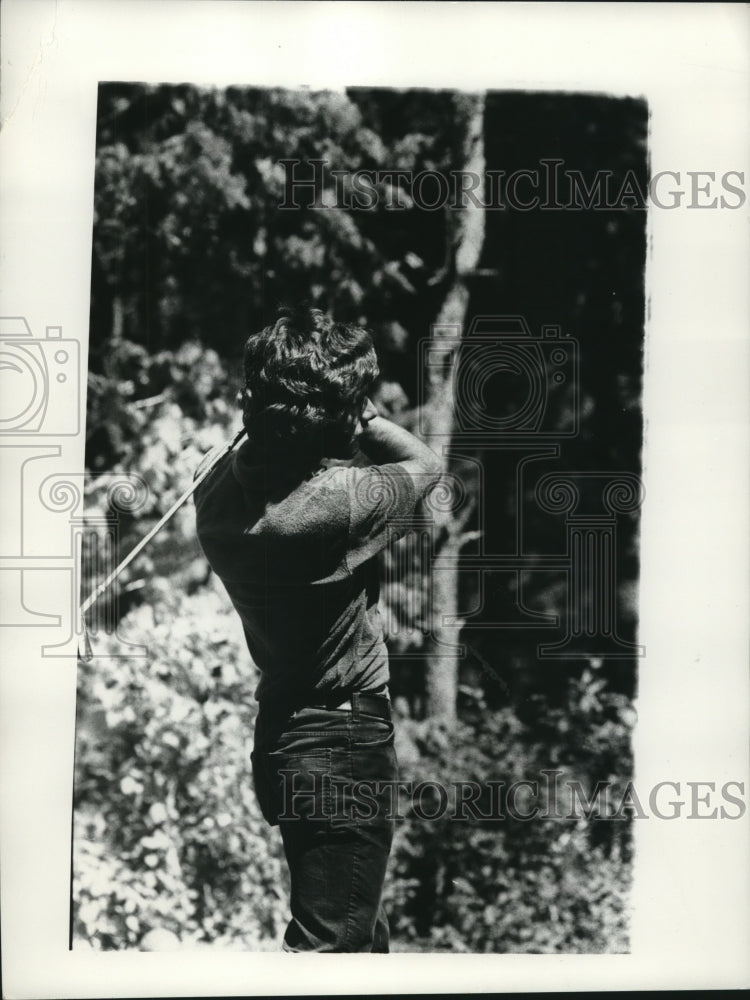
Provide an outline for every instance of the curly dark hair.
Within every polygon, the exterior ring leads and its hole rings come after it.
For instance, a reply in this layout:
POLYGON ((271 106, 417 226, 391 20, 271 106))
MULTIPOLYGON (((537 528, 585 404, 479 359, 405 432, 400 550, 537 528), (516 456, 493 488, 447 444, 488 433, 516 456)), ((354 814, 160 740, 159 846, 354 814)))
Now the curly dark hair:
POLYGON ((356 418, 379 372, 373 341, 368 331, 353 324, 337 323, 320 310, 303 306, 295 309, 283 308, 274 323, 248 338, 244 351, 243 421, 250 440, 257 448, 271 455, 281 448, 290 456, 316 461, 323 457, 346 457, 350 456, 356 418))

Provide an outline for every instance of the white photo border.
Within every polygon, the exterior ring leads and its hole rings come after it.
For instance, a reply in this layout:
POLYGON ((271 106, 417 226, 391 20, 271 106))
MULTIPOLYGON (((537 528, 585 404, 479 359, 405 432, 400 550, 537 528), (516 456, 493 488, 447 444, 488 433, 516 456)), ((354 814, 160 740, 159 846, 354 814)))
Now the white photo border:
MULTIPOLYGON (((649 209, 648 238, 644 477, 646 490, 641 529, 640 641, 648 652, 640 664, 635 787, 649 788, 661 781, 742 781, 748 797, 748 371, 748 142, 750 53, 746 44, 750 18, 747 5, 603 3, 270 3, 187 0, 4 0, 2 12, 2 80, 0 150, 2 265, 0 315, 25 317, 34 338, 64 338, 80 344, 80 380, 66 383, 66 401, 85 415, 85 379, 88 335, 97 87, 103 81, 336 88, 362 86, 581 91, 645 97, 650 107, 650 171, 745 171, 745 205, 735 210, 649 209)), ((154 954, 68 950, 71 800, 75 714, 76 659, 41 657, 50 627, 0 628, 2 699, 2 945, 7 997, 231 996, 374 992, 498 992, 544 990, 750 986, 750 816, 706 822, 648 820, 637 823, 632 954, 612 956, 540 955, 295 956, 225 952, 154 954)), ((20 452, 0 446, 3 475, 3 587, 24 559, 65 559, 53 527, 46 530, 37 496, 22 496, 20 452), (19 516, 38 526, 33 551, 18 544, 19 516)), ((84 434, 72 432, 35 438, 51 472, 83 473, 84 434)), ((64 616, 66 574, 29 573, 34 602, 64 616)))

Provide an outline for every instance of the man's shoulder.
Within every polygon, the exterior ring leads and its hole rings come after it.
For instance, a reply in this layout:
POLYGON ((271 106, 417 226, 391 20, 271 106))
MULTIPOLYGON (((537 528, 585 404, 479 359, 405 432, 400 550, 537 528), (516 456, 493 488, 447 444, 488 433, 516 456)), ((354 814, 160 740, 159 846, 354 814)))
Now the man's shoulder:
POLYGON ((301 483, 280 501, 267 510, 268 523, 287 534, 328 534, 349 525, 349 492, 345 467, 336 466, 319 469, 311 478, 301 483))
POLYGON ((417 499, 412 479, 408 472, 398 463, 352 467, 346 480, 346 487, 349 493, 353 514, 366 516, 369 511, 381 515, 403 515, 412 513, 417 499))
POLYGON ((345 464, 328 464, 298 486, 279 503, 267 508, 263 524, 264 529, 281 535, 333 540, 341 535, 354 540, 379 530, 383 523, 393 518, 402 519, 412 513, 415 501, 414 490, 408 475, 398 465, 388 466, 345 464))
POLYGON ((230 468, 231 460, 231 455, 220 456, 220 449, 216 448, 205 455, 196 468, 193 475, 193 483, 194 497, 196 504, 202 498, 214 492, 218 484, 226 481, 226 472, 230 468), (208 469, 212 469, 209 475, 204 475, 208 469))
POLYGON ((200 478, 209 467, 215 462, 224 449, 223 446, 216 446, 204 455, 195 469, 193 475, 193 482, 200 478))
POLYGON ((320 470, 305 484, 310 494, 329 497, 342 505, 353 508, 391 506, 399 492, 413 492, 408 474, 396 463, 385 465, 364 465, 340 464, 320 470))

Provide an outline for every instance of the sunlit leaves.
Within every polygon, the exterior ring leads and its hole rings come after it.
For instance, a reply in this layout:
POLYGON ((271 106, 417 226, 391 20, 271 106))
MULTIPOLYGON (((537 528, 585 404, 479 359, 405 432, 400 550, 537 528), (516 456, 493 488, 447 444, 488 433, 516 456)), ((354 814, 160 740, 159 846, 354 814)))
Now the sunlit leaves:
MULTIPOLYGON (((99 948, 130 948, 151 928, 170 929, 182 940, 235 942, 251 948, 256 940, 277 938, 286 918, 283 899, 268 888, 283 881, 279 844, 260 816, 251 785, 249 755, 254 711, 253 690, 256 681, 237 622, 216 591, 207 590, 192 598, 175 599, 157 615, 141 607, 126 626, 150 638, 148 659, 97 659, 81 670, 74 882, 77 937, 99 948)), ((97 644, 100 655, 111 647, 105 639, 97 644)))

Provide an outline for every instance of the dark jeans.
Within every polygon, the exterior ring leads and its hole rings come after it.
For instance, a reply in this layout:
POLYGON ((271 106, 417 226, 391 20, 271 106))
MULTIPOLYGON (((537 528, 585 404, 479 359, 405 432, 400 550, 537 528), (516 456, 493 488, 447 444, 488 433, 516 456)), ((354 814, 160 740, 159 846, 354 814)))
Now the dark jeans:
POLYGON ((380 900, 394 831, 392 801, 398 776, 392 722, 361 711, 356 693, 352 697, 352 710, 303 708, 284 720, 261 710, 256 725, 253 773, 255 787, 264 817, 270 824, 279 825, 291 877, 291 920, 284 935, 283 950, 297 952, 389 952, 388 920, 380 900))

